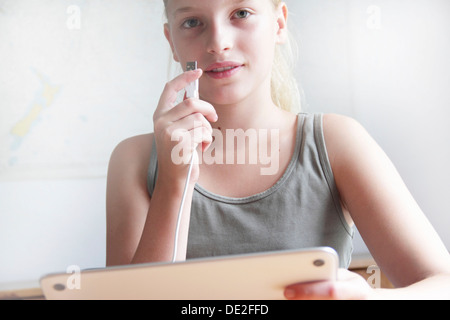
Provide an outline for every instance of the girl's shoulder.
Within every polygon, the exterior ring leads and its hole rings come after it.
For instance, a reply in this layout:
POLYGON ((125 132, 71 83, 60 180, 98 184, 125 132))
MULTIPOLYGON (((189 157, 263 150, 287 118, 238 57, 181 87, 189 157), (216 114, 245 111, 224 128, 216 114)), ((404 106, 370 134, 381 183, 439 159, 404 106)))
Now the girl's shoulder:
POLYGON ((323 114, 323 120, 324 134, 326 130, 330 133, 336 134, 355 133, 355 131, 365 131, 364 127, 355 119, 348 116, 337 114, 323 114))
POLYGON ((109 177, 113 176, 126 178, 127 179, 140 177, 147 172, 153 143, 153 134, 148 134, 140 135, 128 138, 122 141, 116 146, 111 155, 109 163, 108 174, 109 177))
POLYGON ((152 147, 154 134, 150 133, 148 134, 140 135, 131 137, 124 140, 119 143, 114 149, 111 155, 111 160, 131 160, 133 159, 138 160, 141 158, 149 158, 152 147))
POLYGON ((328 155, 332 164, 338 159, 343 157, 347 151, 352 154, 364 152, 368 148, 372 148, 376 147, 376 144, 365 128, 356 120, 347 116, 336 114, 323 114, 323 132, 328 155))

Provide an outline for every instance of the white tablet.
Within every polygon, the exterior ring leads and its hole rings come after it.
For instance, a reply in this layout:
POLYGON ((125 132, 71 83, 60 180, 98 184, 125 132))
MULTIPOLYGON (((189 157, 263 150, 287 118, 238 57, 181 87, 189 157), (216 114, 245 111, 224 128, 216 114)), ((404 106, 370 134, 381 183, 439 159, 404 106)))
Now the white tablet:
POLYGON ((283 293, 286 286, 296 283, 327 280, 335 280, 339 264, 337 254, 332 248, 320 248, 264 253, 191 260, 179 263, 147 264, 81 271, 79 274, 74 273, 70 274, 65 273, 48 275, 41 279, 40 284, 46 299, 121 300, 273 300, 285 299, 283 293))

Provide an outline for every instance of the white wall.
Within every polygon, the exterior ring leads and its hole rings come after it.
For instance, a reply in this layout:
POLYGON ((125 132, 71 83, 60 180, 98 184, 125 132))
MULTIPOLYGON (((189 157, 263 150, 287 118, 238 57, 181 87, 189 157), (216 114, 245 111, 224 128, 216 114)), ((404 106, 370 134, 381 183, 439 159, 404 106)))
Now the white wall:
MULTIPOLYGON (((0 205, 0 283, 36 280, 45 273, 65 270, 67 266, 75 264, 83 268, 105 266, 105 179, 108 159, 114 145, 126 137, 151 131, 151 116, 166 78, 168 52, 162 32, 162 6, 159 0, 93 0, 89 1, 43 0, 37 4, 30 0, 0 0, 0 146, 0 205), (35 72, 29 68, 45 73, 60 90, 54 101, 38 117, 28 136, 20 140, 22 150, 15 150, 11 127, 25 115, 37 100, 36 95, 47 96, 35 72), (70 5, 78 6, 81 14, 78 27, 73 11, 66 12, 70 5), (31 142, 40 143, 47 152, 35 151, 31 142), (55 148, 58 135, 64 137, 55 148)), ((353 116, 364 125, 391 157, 411 191, 449 248, 450 204, 448 200, 450 174, 449 127, 445 125, 449 115, 450 97, 450 63, 447 58, 450 54, 450 3, 446 0, 309 0, 305 1, 287 0, 292 13, 290 22, 300 47, 299 81, 304 91, 304 110, 314 112, 334 112, 353 116)), ((355 252, 360 253, 367 251, 361 239, 357 237, 355 252)))
POLYGON ((33 281, 50 272, 65 271, 68 266, 77 265, 83 268, 102 267, 105 263, 105 178, 97 179, 83 179, 36 181, 24 181, 4 182, 0 183, 1 213, 0 252, 1 256, 0 273, 0 283, 11 282, 33 281))

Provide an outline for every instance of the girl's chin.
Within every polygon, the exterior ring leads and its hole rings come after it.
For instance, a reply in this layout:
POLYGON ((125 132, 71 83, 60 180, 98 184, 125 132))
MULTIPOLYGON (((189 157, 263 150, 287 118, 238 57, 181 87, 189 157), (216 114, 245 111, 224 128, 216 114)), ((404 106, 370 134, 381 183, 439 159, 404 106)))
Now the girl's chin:
POLYGON ((209 96, 200 96, 200 99, 205 101, 213 105, 214 106, 227 106, 236 105, 243 101, 245 99, 239 99, 236 95, 226 96, 213 96, 207 95, 209 96))
POLYGON ((237 104, 245 99, 245 95, 241 91, 237 89, 227 88, 214 89, 208 90, 208 88, 203 88, 206 90, 200 92, 200 99, 208 102, 213 105, 233 105, 237 104))

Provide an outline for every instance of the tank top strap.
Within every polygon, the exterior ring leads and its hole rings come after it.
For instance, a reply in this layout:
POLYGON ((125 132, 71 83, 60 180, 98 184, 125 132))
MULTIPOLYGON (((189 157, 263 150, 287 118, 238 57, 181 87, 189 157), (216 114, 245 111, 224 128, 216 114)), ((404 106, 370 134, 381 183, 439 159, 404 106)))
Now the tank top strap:
POLYGON ((150 196, 151 197, 154 191, 154 190, 156 183, 158 171, 157 151, 155 138, 153 137, 152 147, 151 149, 150 160, 148 168, 147 179, 147 189, 150 196))

